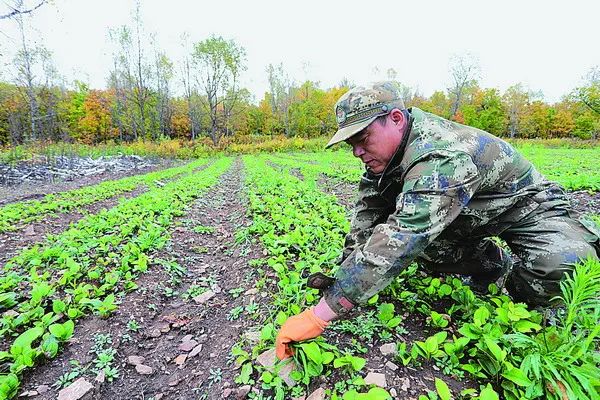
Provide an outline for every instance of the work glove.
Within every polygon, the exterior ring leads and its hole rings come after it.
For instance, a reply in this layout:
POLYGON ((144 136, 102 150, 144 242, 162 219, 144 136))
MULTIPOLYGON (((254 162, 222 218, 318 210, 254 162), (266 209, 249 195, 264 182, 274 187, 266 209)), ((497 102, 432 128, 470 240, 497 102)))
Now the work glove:
POLYGON ((276 339, 276 354, 279 359, 283 360, 293 355, 293 351, 289 345, 292 342, 297 342, 314 338, 321 335, 329 322, 317 317, 314 313, 314 308, 310 308, 297 315, 288 318, 281 328, 276 339))

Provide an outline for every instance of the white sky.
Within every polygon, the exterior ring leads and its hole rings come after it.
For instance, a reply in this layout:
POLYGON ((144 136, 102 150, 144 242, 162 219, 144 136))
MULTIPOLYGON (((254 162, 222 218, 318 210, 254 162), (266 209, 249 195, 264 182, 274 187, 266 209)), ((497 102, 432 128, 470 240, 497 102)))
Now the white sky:
MULTIPOLYGON (((155 32, 160 46, 177 63, 182 53, 180 36, 187 31, 192 41, 201 41, 214 34, 233 39, 246 49, 248 68, 243 77, 245 85, 259 100, 267 88, 266 65, 283 62, 285 70, 298 82, 308 79, 319 81, 324 89, 337 84, 345 77, 356 83, 384 78, 386 70, 392 66, 398 73, 398 80, 413 87, 417 87, 426 95, 449 86, 448 60, 451 55, 469 52, 478 57, 481 67, 481 86, 503 89, 520 81, 532 90, 541 90, 549 102, 557 101, 581 82, 581 78, 592 66, 600 64, 600 37, 599 30, 600 2, 591 0, 552 1, 505 0, 494 2, 479 0, 425 0, 409 2, 395 1, 337 1, 321 0, 285 1, 237 0, 215 1, 146 0, 141 3, 146 32, 155 32), (373 72, 376 66, 382 72, 378 75, 373 72)), ((43 45, 52 51, 57 69, 69 81, 80 79, 97 88, 105 87, 111 60, 112 46, 108 38, 108 28, 132 23, 133 0, 55 0, 36 11, 29 20, 35 36, 43 37, 43 45)), ((0 19, 0 50, 5 68, 17 43, 16 23, 0 19)), ((0 79, 10 79, 10 70, 0 71, 0 79)), ((5 12, 4 0, 0 0, 0 14, 5 12)))

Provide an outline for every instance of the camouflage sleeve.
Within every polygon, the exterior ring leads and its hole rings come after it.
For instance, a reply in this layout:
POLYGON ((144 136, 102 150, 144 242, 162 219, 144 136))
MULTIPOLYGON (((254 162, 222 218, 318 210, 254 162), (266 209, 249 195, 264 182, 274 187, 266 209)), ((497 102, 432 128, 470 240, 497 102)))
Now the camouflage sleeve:
POLYGON ((358 199, 354 208, 350 232, 346 235, 342 259, 344 260, 359 246, 363 245, 371 235, 375 226, 380 222, 383 222, 389 213, 387 204, 383 198, 376 189, 377 182, 366 174, 361 179, 359 186, 359 190, 358 199))
POLYGON ((405 176, 402 191, 396 200, 396 209, 385 222, 377 225, 364 245, 357 247, 353 255, 344 261, 337 272, 335 282, 325 293, 326 302, 338 315, 343 314, 353 306, 364 302, 384 288, 408 265, 454 220, 469 201, 481 182, 481 177, 469 154, 458 152, 451 153, 438 151, 423 156, 410 167, 405 176))

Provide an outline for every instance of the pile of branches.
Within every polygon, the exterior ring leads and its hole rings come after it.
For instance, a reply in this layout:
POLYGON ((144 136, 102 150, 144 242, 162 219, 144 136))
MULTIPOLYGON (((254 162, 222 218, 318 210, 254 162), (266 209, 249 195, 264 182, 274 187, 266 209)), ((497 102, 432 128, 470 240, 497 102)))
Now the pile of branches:
POLYGON ((48 183, 62 181, 71 181, 81 177, 101 174, 106 172, 111 173, 124 172, 134 170, 142 170, 153 166, 157 162, 134 155, 122 155, 120 156, 103 156, 98 158, 71 156, 58 156, 53 158, 41 157, 19 162, 15 165, 0 164, 0 185, 12 186, 27 183, 43 182, 48 183))

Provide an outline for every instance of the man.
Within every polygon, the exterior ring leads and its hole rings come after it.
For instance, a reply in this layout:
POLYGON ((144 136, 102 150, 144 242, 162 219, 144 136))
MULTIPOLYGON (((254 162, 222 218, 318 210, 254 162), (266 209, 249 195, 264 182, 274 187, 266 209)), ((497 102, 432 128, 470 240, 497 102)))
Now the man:
POLYGON ((343 316, 387 286, 403 269, 416 259, 430 271, 468 275, 474 288, 485 288, 508 271, 506 288, 515 301, 522 301, 534 306, 545 305, 560 292, 559 281, 578 260, 596 256, 600 249, 598 229, 584 226, 570 206, 563 189, 555 183, 548 181, 508 143, 486 132, 450 121, 416 108, 406 110, 395 82, 379 82, 367 86, 353 88, 339 99, 335 108, 339 129, 326 147, 345 141, 352 146, 353 154, 365 163, 366 171, 361 180, 350 233, 346 237, 343 261, 334 279, 323 277, 314 281, 313 286, 324 289, 324 295, 318 305, 288 319, 281 328, 276 341, 277 356, 282 359, 292 355, 289 343, 313 338, 321 334, 330 321, 343 316), (502 237, 519 260, 514 265, 510 255, 489 238, 494 236, 502 237))

